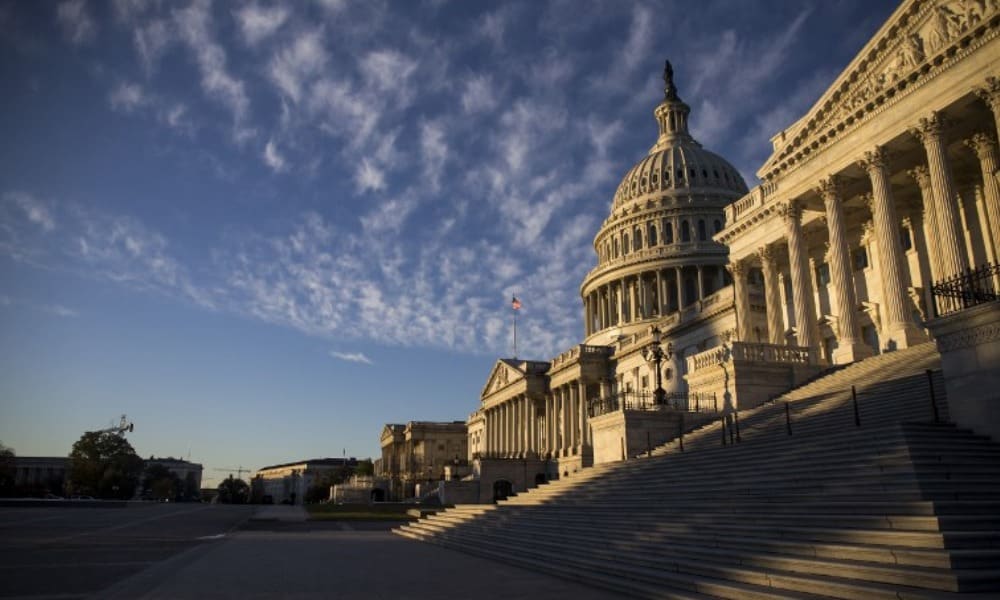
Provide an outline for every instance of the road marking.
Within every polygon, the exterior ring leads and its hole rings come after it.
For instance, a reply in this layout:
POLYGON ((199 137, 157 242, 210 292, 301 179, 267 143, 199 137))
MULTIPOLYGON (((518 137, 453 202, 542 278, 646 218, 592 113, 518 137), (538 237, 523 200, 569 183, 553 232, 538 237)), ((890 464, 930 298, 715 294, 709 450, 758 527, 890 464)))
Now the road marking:
POLYGON ((195 539, 199 540, 212 540, 224 538, 226 536, 225 532, 220 534, 204 536, 202 536, 195 539))

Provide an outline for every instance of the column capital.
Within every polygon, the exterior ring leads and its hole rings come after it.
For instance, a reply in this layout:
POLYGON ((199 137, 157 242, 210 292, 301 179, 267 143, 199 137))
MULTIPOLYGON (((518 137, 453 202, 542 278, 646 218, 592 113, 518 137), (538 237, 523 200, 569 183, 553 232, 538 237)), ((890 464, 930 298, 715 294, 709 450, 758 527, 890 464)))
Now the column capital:
POLYGON ((818 194, 823 198, 824 202, 831 202, 839 200, 841 194, 842 182, 840 177, 836 175, 830 175, 826 178, 820 179, 815 189, 818 194))
MULTIPOLYGON (((867 193, 860 194, 859 197, 862 201, 864 205, 868 208, 870 212, 874 212, 874 194, 870 192, 865 192, 867 193)), ((871 221, 866 222, 870 225, 871 221)))
POLYGON ((925 165, 919 165, 907 171, 908 175, 915 180, 922 191, 930 190, 931 181, 929 168, 925 165))
POLYGON ((991 76, 986 78, 984 86, 974 90, 975 94, 994 111, 1000 111, 1000 79, 991 76))
POLYGON ((772 268, 776 259, 776 253, 772 247, 768 245, 763 245, 756 250, 756 254, 759 258, 763 266, 767 268, 772 268))
POLYGON ((789 200, 777 205, 777 211, 786 223, 798 222, 801 216, 801 207, 793 200, 789 200))
POLYGON ((963 141, 964 145, 972 149, 980 160, 987 158, 990 154, 995 154, 996 150, 996 142, 993 137, 985 133, 980 132, 963 141))
POLYGON ((932 111, 929 117, 920 118, 915 126, 910 128, 909 132, 925 145, 934 141, 939 141, 946 123, 946 118, 937 111, 932 111))
POLYGON ((875 173, 883 171, 887 168, 888 154, 883 146, 876 146, 873 150, 864 152, 863 158, 857 161, 858 166, 867 172, 871 176, 875 173))
POLYGON ((747 270, 745 262, 741 260, 737 259, 738 260, 731 260, 726 266, 727 270, 732 274, 734 278, 741 278, 745 274, 747 270))

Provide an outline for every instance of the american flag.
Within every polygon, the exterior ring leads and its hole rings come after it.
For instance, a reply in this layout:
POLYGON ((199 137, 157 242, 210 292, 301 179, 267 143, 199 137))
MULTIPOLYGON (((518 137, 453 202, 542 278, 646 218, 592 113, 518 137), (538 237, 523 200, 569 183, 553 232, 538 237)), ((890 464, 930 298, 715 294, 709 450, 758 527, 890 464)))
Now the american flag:
POLYGON ((513 310, 518 310, 522 307, 521 302, 516 296, 512 296, 512 306, 513 310))

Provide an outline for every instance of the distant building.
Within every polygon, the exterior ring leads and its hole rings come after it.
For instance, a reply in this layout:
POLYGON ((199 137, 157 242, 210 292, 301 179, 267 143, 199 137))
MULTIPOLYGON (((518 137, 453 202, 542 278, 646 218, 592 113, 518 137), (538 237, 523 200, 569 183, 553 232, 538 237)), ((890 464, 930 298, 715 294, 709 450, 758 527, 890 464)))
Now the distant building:
POLYGON ((332 458, 312 459, 263 467, 256 472, 251 482, 251 496, 255 502, 264 502, 302 504, 309 489, 346 468, 352 474, 358 469, 359 460, 351 456, 350 458, 332 458))
POLYGON ((376 474, 389 480, 389 498, 397 500, 414 496, 417 484, 446 479, 446 470, 453 476, 468 464, 468 428, 464 421, 442 422, 411 421, 406 424, 387 424, 383 429, 381 437, 382 458, 377 464, 376 474))
POLYGON ((177 491, 179 495, 196 498, 200 495, 200 491, 202 479, 203 466, 197 463, 193 463, 186 460, 171 457, 161 458, 150 457, 148 460, 144 461, 144 468, 147 469, 154 465, 159 465, 164 467, 177 476, 182 485, 182 490, 177 491))
POLYGON ((70 461, 68 457, 38 457, 18 456, 14 458, 15 471, 14 476, 15 493, 19 495, 29 495, 38 496, 48 493, 63 495, 69 469, 70 461))

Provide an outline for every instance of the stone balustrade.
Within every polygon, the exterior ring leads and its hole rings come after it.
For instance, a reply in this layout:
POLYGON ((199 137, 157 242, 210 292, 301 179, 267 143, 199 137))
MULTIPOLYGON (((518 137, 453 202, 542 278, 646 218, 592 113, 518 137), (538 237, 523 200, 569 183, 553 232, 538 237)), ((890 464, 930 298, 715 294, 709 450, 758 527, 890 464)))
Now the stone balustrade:
POLYGON ((757 343, 735 342, 730 345, 718 346, 687 358, 688 373, 693 373, 706 368, 717 368, 721 364, 736 361, 774 363, 772 364, 811 365, 816 364, 817 357, 815 352, 806 347, 757 343))

